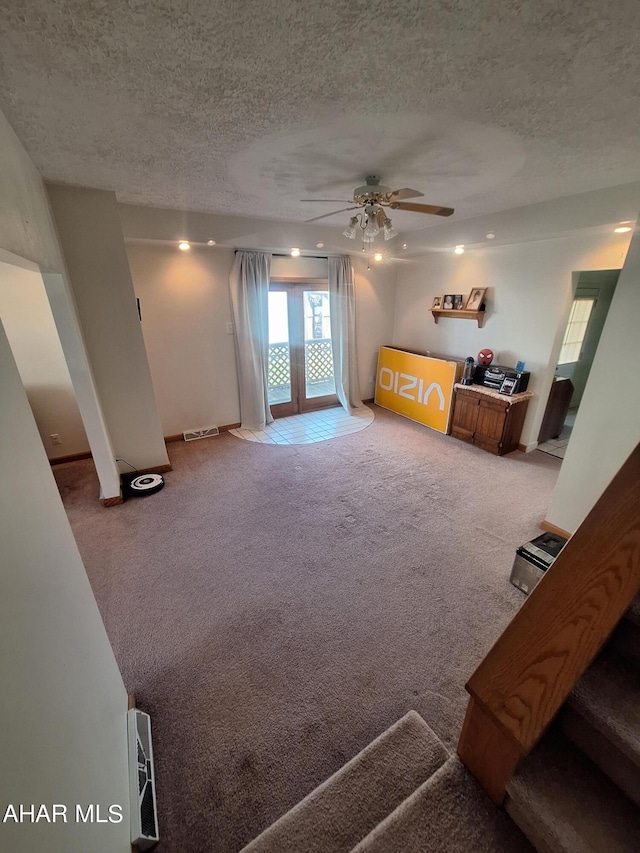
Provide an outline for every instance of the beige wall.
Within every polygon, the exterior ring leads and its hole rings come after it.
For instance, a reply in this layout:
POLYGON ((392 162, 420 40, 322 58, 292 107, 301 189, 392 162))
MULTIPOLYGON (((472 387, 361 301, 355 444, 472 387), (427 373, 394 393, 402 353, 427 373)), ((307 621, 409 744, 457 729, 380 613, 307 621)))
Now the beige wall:
POLYGON ((231 249, 194 248, 188 252, 180 252, 175 245, 128 243, 127 248, 136 295, 140 298, 143 331, 164 436, 178 434, 191 428, 235 423, 240 421, 233 335, 227 333, 226 323, 231 322, 228 277, 234 255, 231 249))
MULTIPOLYGON (((141 300, 143 332, 164 434, 171 435, 210 424, 225 425, 240 421, 234 339, 225 328, 231 320, 228 279, 234 252, 230 249, 195 245, 189 252, 180 252, 175 244, 147 241, 127 241, 127 251, 136 293, 141 300)), ((377 348, 392 339, 396 267, 374 267, 368 272, 364 261, 357 257, 354 261, 356 288, 356 321, 361 392, 363 397, 372 397, 377 348)), ((273 258, 272 277, 327 277, 326 259, 273 258)))
MULTIPOLYGON (((126 757, 126 694, 35 424, 4 330, 0 327, 0 471, 0 659, 2 755, 0 803, 123 803, 125 819, 120 825, 86 826, 81 833, 75 824, 22 826, 0 825, 0 849, 28 853, 36 848, 57 853, 83 849, 108 852, 129 850, 128 771, 126 757)), ((63 264, 43 182, 4 117, 0 114, 0 247, 2 260, 24 267, 43 266, 48 293, 55 303, 54 315, 80 388, 90 396, 94 389, 64 273, 63 264)), ((83 400, 91 428, 99 429, 100 411, 95 399, 83 400)), ((99 449, 106 467, 110 461, 116 484, 117 476, 106 438, 99 449)))
POLYGON ((89 447, 68 369, 41 275, 35 272, 0 262, 0 316, 12 349, 44 447, 49 459, 88 451, 89 447), (53 445, 50 435, 59 434, 61 444, 53 445))
POLYGON ((548 241, 470 250, 460 257, 451 253, 434 253, 411 264, 403 264, 399 269, 394 340, 396 345, 430 350, 453 356, 476 356, 480 349, 488 347, 494 351, 497 363, 515 366, 516 360, 523 360, 532 375, 530 387, 536 395, 530 403, 521 440, 530 450, 535 447, 571 303, 575 271, 621 268, 629 242, 629 235, 616 235, 610 232, 567 237, 548 241), (436 326, 429 311, 434 295, 449 293, 467 294, 476 286, 487 288, 487 313, 482 330, 471 320, 442 318, 436 326))
POLYGON ((43 849, 55 853, 82 850, 110 853, 129 851, 128 788, 126 733, 126 692, 111 649, 4 331, 0 325, 0 433, 4 437, 0 445, 0 540, 3 546, 0 561, 0 677, 3 694, 0 715, 2 734, 2 771, 0 775, 0 801, 3 815, 7 804, 61 803, 73 810, 75 804, 100 803, 104 811, 111 804, 123 805, 123 823, 86 827, 74 823, 0 824, 0 849, 17 853, 43 849))
POLYGON ((640 336, 640 233, 636 230, 623 266, 587 383, 547 517, 549 522, 571 533, 575 531, 624 462, 640 441, 640 336))
POLYGON ((115 455, 139 469, 164 465, 168 462, 150 376, 148 363, 137 311, 115 194, 111 192, 68 187, 50 186, 49 193, 90 362, 115 455))

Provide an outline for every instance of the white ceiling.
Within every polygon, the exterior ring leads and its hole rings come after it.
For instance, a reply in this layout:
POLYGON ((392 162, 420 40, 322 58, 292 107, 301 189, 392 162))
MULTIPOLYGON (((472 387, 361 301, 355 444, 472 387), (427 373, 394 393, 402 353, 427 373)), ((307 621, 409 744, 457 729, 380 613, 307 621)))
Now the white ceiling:
MULTIPOLYGON (((300 204, 301 197, 349 198, 368 173, 380 174, 387 185, 420 188, 427 202, 454 206, 457 214, 446 223, 448 237, 455 239, 456 223, 575 194, 640 181, 640 4, 635 0, 606 4, 599 0, 432 0, 328 0, 315 4, 299 0, 191 0, 183 5, 165 0, 57 0, 33 0, 28 4, 10 2, 2 21, 0 105, 45 178, 54 181, 115 190, 120 202, 297 222, 346 205, 300 204)), ((404 234, 444 224, 439 218, 395 212, 394 222, 404 234)), ((339 235, 348 217, 344 213, 321 222, 339 235)), ((433 239, 409 236, 416 245, 432 246, 433 239)))

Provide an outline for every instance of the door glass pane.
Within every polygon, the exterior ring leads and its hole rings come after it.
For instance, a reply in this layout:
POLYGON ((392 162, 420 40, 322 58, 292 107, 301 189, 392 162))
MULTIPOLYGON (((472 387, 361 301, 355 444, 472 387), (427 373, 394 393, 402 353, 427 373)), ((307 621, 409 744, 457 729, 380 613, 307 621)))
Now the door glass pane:
POLYGON ((305 290, 303 299, 304 311, 305 376, 306 398, 322 397, 326 395, 335 394, 335 386, 331 342, 329 292, 305 290))
POLYGON ((268 399, 270 404, 276 404, 291 401, 291 378, 290 351, 287 292, 281 291, 270 291, 268 295, 269 356, 268 373, 268 399))
POLYGON ((558 362, 559 365, 579 362, 583 344, 592 310, 595 304, 595 299, 578 298, 574 300, 558 362))

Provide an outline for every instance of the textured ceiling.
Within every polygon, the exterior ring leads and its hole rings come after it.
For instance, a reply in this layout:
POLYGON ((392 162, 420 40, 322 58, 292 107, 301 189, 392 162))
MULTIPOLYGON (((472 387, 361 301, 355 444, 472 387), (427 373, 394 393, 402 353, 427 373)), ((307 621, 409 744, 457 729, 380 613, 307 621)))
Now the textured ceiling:
MULTIPOLYGON (((366 174, 379 173, 386 184, 421 188, 428 202, 454 205, 458 220, 640 179, 640 4, 635 0, 602 1, 494 0, 324 0, 314 5, 306 0, 192 0, 181 4, 164 0, 2 0, 0 105, 41 172, 50 180, 115 190, 121 202, 290 220, 319 215, 342 205, 300 204, 298 199, 313 196, 348 199, 366 174)), ((394 219, 402 230, 439 223, 436 218, 398 213, 394 219)), ((344 226, 344 214, 321 224, 344 226)))

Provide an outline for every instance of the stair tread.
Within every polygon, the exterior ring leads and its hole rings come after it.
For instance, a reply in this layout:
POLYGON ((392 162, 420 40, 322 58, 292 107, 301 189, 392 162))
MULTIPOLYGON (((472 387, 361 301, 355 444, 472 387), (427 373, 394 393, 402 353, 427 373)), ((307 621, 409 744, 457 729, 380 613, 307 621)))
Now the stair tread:
POLYGON ((301 853, 319 853, 348 851, 402 801, 449 759, 449 752, 416 711, 410 711, 244 848, 244 853, 301 853))
POLYGON ((637 853, 640 846, 640 813, 634 804, 588 759, 557 732, 549 732, 519 768, 507 787, 506 810, 530 839, 538 851, 561 851, 565 853, 637 853))
POLYGON ((640 768, 640 670, 633 664, 612 653, 600 655, 590 666, 579 681, 568 698, 568 703, 605 736, 628 758, 640 768))
POLYGON ((475 851, 499 850, 503 853, 532 853, 531 845, 503 812, 493 804, 457 758, 452 756, 430 779, 425 782, 367 835, 350 853, 387 853, 399 851, 403 853, 468 853, 475 851))

